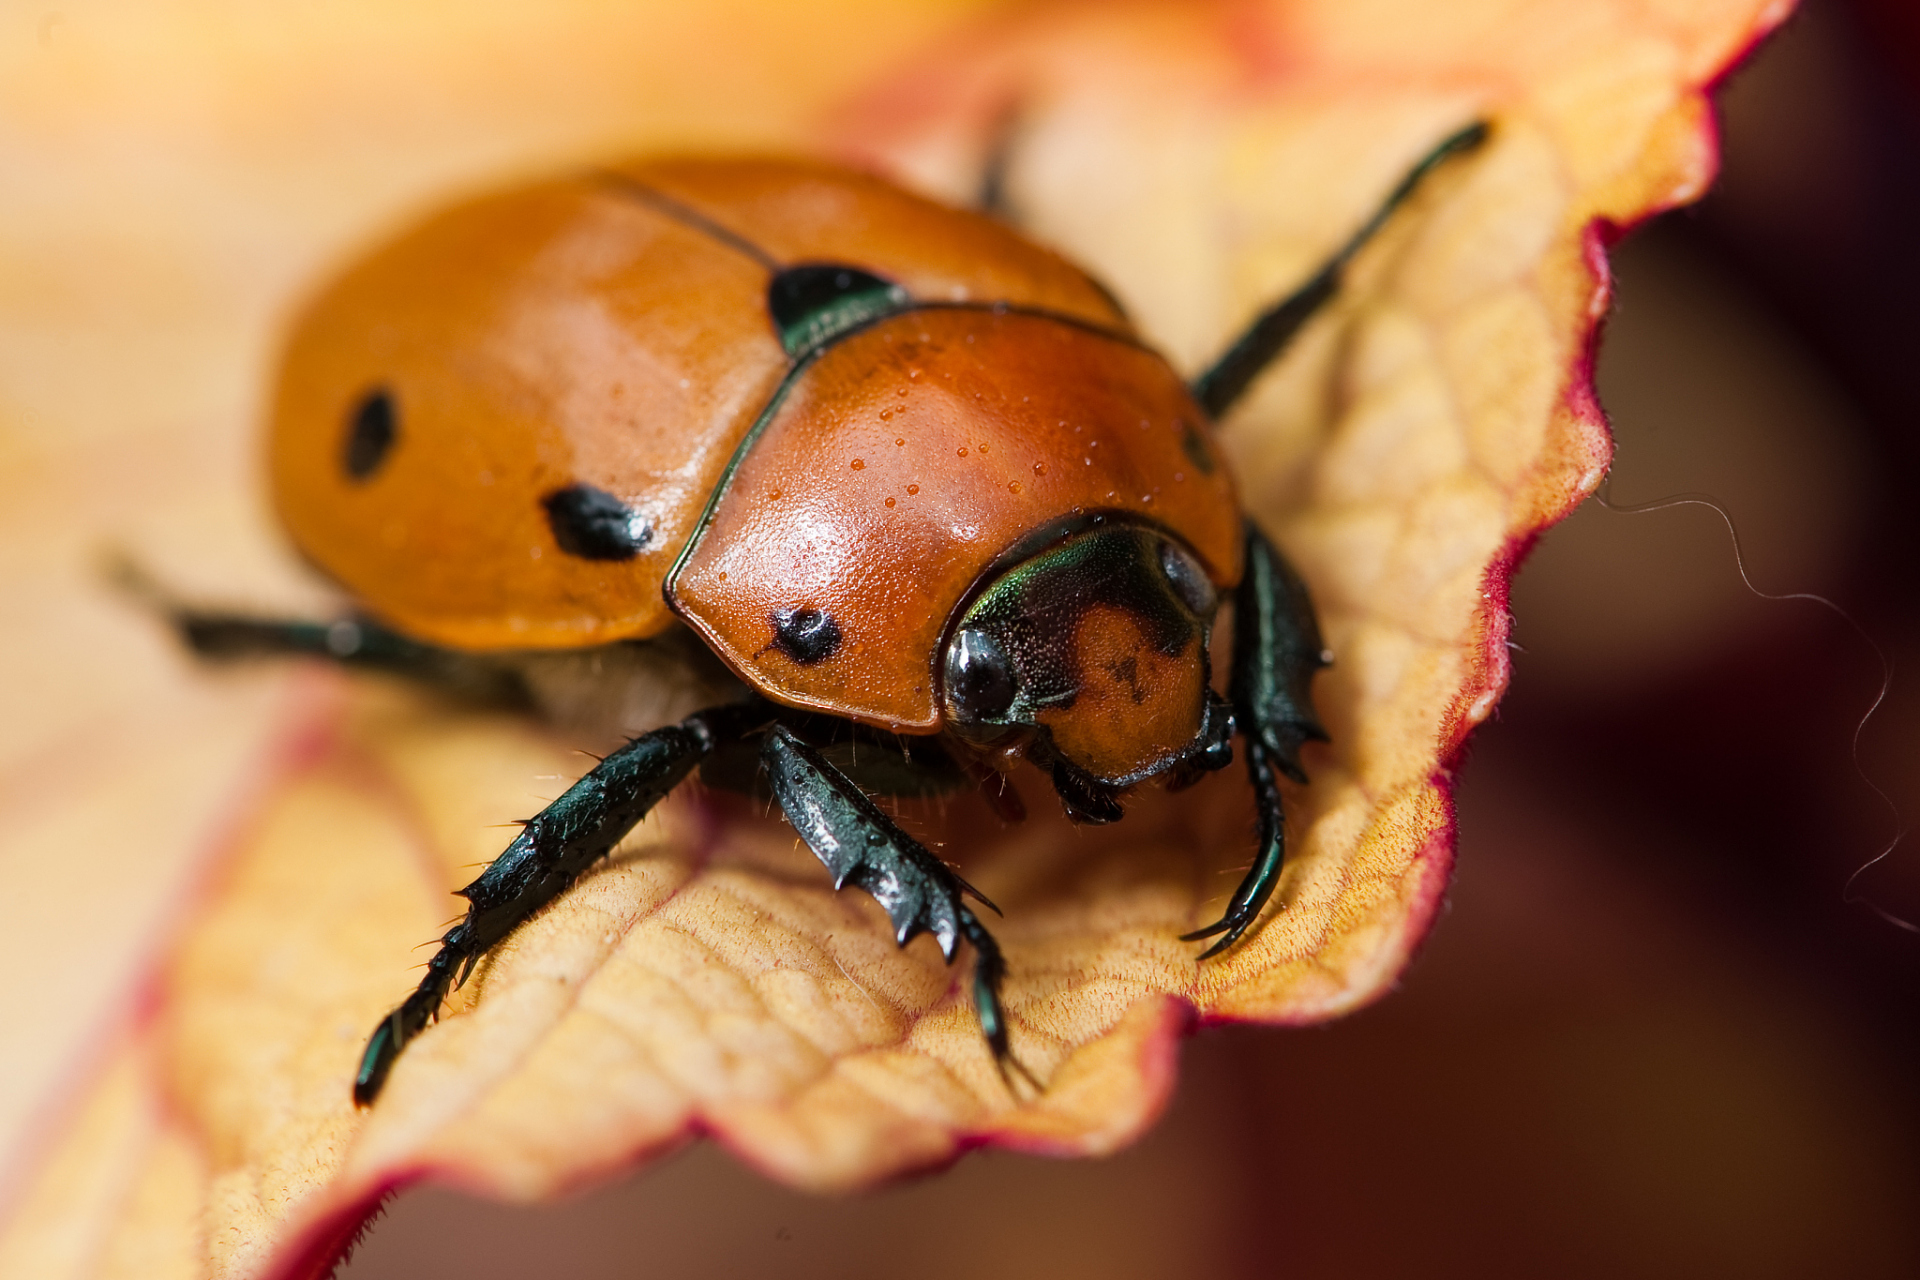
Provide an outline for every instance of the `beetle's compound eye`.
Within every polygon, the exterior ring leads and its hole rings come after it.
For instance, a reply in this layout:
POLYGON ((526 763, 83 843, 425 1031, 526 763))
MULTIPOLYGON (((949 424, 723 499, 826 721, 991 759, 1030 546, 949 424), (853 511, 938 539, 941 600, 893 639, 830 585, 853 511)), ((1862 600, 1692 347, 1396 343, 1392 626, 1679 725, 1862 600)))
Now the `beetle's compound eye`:
POLYGON ((1016 690, 1009 658, 999 642, 983 630, 970 627, 958 631, 948 649, 946 664, 946 686, 948 698, 957 714, 964 720, 974 722, 991 721, 1004 716, 1013 703, 1016 690))
POLYGON ((342 455, 342 466, 349 478, 357 482, 365 482, 377 471, 394 444, 397 434, 397 415, 392 393, 386 387, 375 387, 364 394, 350 415, 342 455))
POLYGON ((1184 548, 1170 541, 1163 541, 1160 550, 1161 569, 1175 593, 1197 617, 1206 618, 1212 611, 1216 602, 1216 592, 1204 569, 1193 555, 1184 548))
POLYGON ((1079 532, 1052 534, 1036 553, 1015 548, 998 574, 983 584, 956 624, 943 658, 946 703, 955 728, 965 732, 983 724, 997 732, 1022 725, 1036 731, 1035 741, 1101 784, 1124 787, 1175 767, 1205 746, 1208 687, 1207 640, 1216 594, 1199 561, 1173 539, 1141 523, 1099 520, 1079 532))
POLYGON ((631 559, 652 540, 651 522, 612 494, 589 485, 576 484, 552 492, 541 500, 557 543, 566 554, 589 560, 620 561, 631 559))

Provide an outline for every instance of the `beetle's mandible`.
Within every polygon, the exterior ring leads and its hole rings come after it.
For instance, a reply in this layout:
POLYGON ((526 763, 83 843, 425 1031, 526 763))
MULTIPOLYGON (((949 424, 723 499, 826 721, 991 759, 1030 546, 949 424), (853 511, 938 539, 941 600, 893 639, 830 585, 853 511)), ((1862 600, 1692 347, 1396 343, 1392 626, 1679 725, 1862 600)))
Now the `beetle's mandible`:
POLYGON ((1176 787, 1230 764, 1237 735, 1260 814, 1256 857, 1219 920, 1186 936, 1228 948, 1255 922, 1279 879, 1285 834, 1276 772, 1302 782, 1301 745, 1324 736, 1308 695, 1325 655, 1303 582, 1239 507, 1211 426, 1337 289, 1349 260, 1431 169, 1486 137, 1477 123, 1437 146, 1312 278, 1263 314, 1190 386, 1141 341, 1115 300, 1086 274, 993 218, 940 206, 858 173, 798 161, 683 159, 626 165, 472 201, 435 216, 361 261, 314 300, 296 323, 274 399, 268 458, 275 504, 299 549, 354 597, 357 613, 328 623, 269 619, 163 603, 189 644, 206 656, 293 652, 396 671, 467 697, 552 709, 550 669, 572 656, 609 671, 664 653, 711 655, 724 693, 713 706, 628 741, 538 814, 463 895, 469 903, 414 992, 375 1028, 352 1089, 363 1106, 375 1099, 397 1057, 481 957, 602 857, 696 766, 711 783, 765 786, 839 886, 856 884, 884 906, 900 943, 930 931, 950 962, 965 941, 975 953, 971 993, 996 1064, 1017 1066, 999 993, 1006 962, 972 905, 985 899, 879 809, 868 793, 981 786, 1008 817, 1018 815, 1003 775, 1020 758, 1043 770, 1074 820, 1118 821, 1126 789, 1154 778, 1176 787), (1209 669, 1210 630, 1223 600, 1233 603, 1232 661, 1221 697, 1209 669), (864 772, 834 763, 849 740, 912 740, 864 772))

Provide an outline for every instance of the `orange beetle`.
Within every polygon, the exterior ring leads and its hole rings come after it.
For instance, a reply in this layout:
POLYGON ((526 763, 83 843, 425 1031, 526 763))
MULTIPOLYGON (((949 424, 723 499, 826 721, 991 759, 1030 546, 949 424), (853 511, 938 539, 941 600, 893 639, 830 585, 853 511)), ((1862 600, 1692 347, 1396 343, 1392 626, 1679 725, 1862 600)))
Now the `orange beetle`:
POLYGON ((628 165, 480 199, 442 212, 358 263, 309 306, 296 324, 275 397, 269 467, 278 510, 303 553, 350 591, 364 612, 330 624, 272 620, 173 607, 174 621, 203 654, 302 652, 397 670, 471 695, 542 702, 529 662, 564 651, 635 655, 697 637, 731 672, 733 693, 708 709, 630 740, 533 819, 479 879, 415 992, 375 1029, 353 1088, 362 1105, 480 957, 594 863, 697 765, 710 780, 763 781, 840 885, 856 883, 886 907, 901 944, 928 930, 951 962, 964 938, 976 952, 972 995, 996 1063, 1013 1062, 999 992, 1005 961, 965 898, 981 896, 887 817, 862 789, 923 790, 974 783, 1016 817, 1002 773, 1020 756, 1043 768, 1077 821, 1117 821, 1125 789, 1156 776, 1176 786, 1229 763, 1239 733, 1260 809, 1260 852, 1220 921, 1189 936, 1231 945, 1256 918, 1275 885, 1284 848, 1277 770, 1301 781, 1299 746, 1322 735, 1308 693, 1324 655, 1305 588, 1239 508, 1210 425, 1336 288, 1345 263, 1430 167, 1485 136, 1475 125, 1438 147, 1306 286, 1267 312, 1191 388, 1138 337, 1115 300, 1083 272, 989 217, 940 206, 858 173, 796 161, 683 159, 628 165), (879 734, 916 736, 883 777, 837 766, 836 747, 879 734), (1234 658, 1226 698, 1212 690, 1209 630, 1224 597, 1235 602, 1234 658))

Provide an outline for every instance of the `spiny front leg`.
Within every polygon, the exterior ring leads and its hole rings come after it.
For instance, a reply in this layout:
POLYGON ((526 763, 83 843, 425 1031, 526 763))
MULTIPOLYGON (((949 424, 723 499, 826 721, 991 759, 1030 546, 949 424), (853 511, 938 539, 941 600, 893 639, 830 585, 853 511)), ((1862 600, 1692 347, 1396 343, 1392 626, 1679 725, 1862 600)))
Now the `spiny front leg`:
POLYGON ((1234 944, 1257 917, 1276 886, 1284 861, 1284 817, 1274 769, 1301 784, 1307 781, 1298 753, 1306 741, 1328 739, 1311 705, 1311 679, 1328 662, 1305 583, 1253 523, 1246 522, 1246 567, 1241 585, 1236 589, 1234 651, 1229 693, 1237 728, 1246 739, 1248 768, 1259 811, 1259 850, 1220 921, 1182 937, 1188 941, 1224 935, 1200 957, 1207 958, 1234 944))
POLYGON ((745 735, 767 720, 766 707, 749 705, 713 708, 635 739, 610 755, 526 824, 522 831, 480 877, 458 893, 470 902, 466 917, 445 934, 417 989, 376 1027, 363 1054, 354 1085, 354 1101, 363 1107, 375 1100, 402 1048, 436 1018, 449 991, 464 980, 478 960, 606 854, 715 747, 745 735))
POLYGON ((931 933, 950 964, 963 937, 976 952, 972 992, 982 1030, 1003 1076, 1009 1063, 1032 1083, 1032 1078, 1011 1054, 1008 1028, 999 992, 1007 968, 997 943, 962 899, 968 894, 998 914, 999 909, 890 819, 849 778, 782 725, 768 733, 761 751, 773 793, 790 823, 833 875, 836 890, 850 883, 867 891, 887 912, 901 947, 922 931, 931 933))

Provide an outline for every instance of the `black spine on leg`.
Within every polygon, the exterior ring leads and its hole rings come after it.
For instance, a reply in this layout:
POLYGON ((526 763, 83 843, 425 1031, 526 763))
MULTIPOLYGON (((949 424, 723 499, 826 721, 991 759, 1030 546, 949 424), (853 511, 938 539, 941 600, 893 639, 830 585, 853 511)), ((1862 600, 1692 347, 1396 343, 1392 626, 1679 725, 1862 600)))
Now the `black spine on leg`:
POLYGON ((445 934, 416 991, 382 1021, 371 1036, 354 1083, 354 1100, 363 1107, 375 1100, 399 1052, 436 1017, 450 989, 464 980, 480 958, 606 854, 717 745, 745 735, 766 721, 766 708, 748 705, 710 709, 636 739, 610 755, 532 819, 481 876, 458 893, 470 902, 466 917, 445 934))
POLYGON ((950 964, 963 937, 975 950, 973 996, 982 1030, 1002 1071, 1011 1059, 1007 1024, 999 993, 1006 966, 996 941, 962 900, 969 895, 997 913, 994 905, 882 812, 851 780, 784 726, 774 726, 761 748, 772 791, 790 823, 832 874, 836 889, 852 884, 864 889, 886 910, 900 946, 921 932, 931 932, 950 964))
POLYGON ((1450 136, 1418 163, 1386 198, 1370 219, 1311 277, 1294 292, 1260 315, 1207 370, 1194 379, 1191 390, 1196 399, 1216 421, 1238 400, 1257 375, 1278 358, 1309 319, 1337 294, 1346 266, 1433 169, 1453 155, 1477 148, 1488 137, 1488 125, 1478 122, 1450 136))
POLYGON ((848 777, 783 725, 772 728, 761 749, 772 792, 789 822, 832 874, 836 890, 850 883, 868 892, 886 909, 901 946, 923 931, 932 933, 948 961, 953 960, 961 935, 962 894, 970 894, 992 909, 992 904, 881 811, 848 777))
POLYGON ((1233 667, 1229 695, 1237 727, 1246 737, 1248 767, 1259 810, 1259 847, 1253 862, 1218 922, 1184 936, 1187 941, 1223 935, 1201 958, 1216 954, 1233 944, 1255 920, 1276 886, 1284 861, 1284 817, 1274 769, 1303 784, 1307 779, 1298 755, 1305 741, 1327 739, 1311 704, 1311 679, 1327 662, 1311 602, 1302 579, 1250 520, 1246 527, 1246 565, 1241 585, 1236 589, 1233 667))

